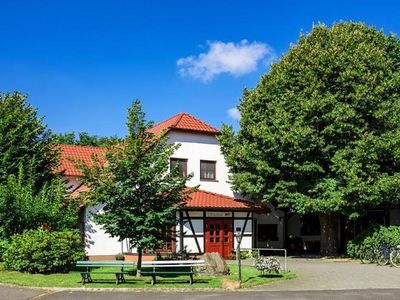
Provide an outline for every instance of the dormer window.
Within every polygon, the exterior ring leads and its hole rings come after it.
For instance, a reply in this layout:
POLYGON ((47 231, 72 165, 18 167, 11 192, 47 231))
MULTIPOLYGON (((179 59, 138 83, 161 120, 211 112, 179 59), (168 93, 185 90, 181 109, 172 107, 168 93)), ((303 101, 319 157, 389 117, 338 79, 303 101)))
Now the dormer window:
POLYGON ((201 160, 200 163, 200 179, 203 180, 216 180, 216 161, 201 160))
POLYGON ((175 168, 177 167, 179 171, 179 176, 182 177, 186 177, 187 175, 187 159, 175 158, 171 158, 170 161, 170 169, 171 171, 175 168))

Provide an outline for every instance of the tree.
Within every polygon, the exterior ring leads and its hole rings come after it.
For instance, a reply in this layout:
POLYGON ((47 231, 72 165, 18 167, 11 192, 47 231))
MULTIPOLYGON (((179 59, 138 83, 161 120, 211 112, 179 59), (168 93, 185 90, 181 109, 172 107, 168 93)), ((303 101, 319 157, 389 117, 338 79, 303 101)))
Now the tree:
POLYGON ((59 154, 53 147, 51 133, 43 123, 43 118, 37 116, 37 110, 25 101, 27 97, 18 92, 0 94, 0 239, 7 240, 14 234, 18 234, 27 229, 37 229, 45 226, 54 230, 77 227, 77 206, 65 195, 66 187, 60 175, 56 171, 59 161, 59 154))
POLYGON ((58 164, 58 155, 52 146, 51 133, 43 123, 43 118, 37 116, 37 110, 25 101, 27 97, 17 91, 12 94, 8 93, 0 93, 0 183, 6 182, 8 176, 12 174, 18 176, 19 169, 21 165, 26 175, 35 182, 35 187, 38 189, 46 182, 51 180, 57 175, 53 172, 58 164))
POLYGON ((340 215, 356 218, 370 208, 399 204, 400 174, 400 44, 398 38, 360 23, 336 23, 330 28, 324 25, 316 25, 308 35, 301 35, 297 44, 292 46, 259 82, 253 90, 245 90, 238 107, 241 114, 240 129, 236 134, 231 127, 224 126, 220 140, 228 164, 232 173, 231 180, 236 190, 253 198, 272 203, 283 209, 302 214, 315 213, 320 215, 321 233, 321 253, 328 255, 337 253, 338 221, 340 215))
POLYGON ((186 183, 189 177, 179 177, 177 168, 168 173, 169 159, 178 146, 167 142, 167 136, 156 136, 148 131, 153 123, 145 121, 145 116, 139 101, 135 101, 129 110, 127 123, 128 131, 127 137, 120 143, 108 146, 105 156, 105 163, 101 163, 101 158, 93 157, 93 166, 87 166, 82 163, 78 164, 82 170, 84 175, 82 182, 89 187, 89 191, 81 194, 84 202, 102 205, 102 212, 94 215, 94 221, 103 226, 104 230, 113 237, 117 237, 121 241, 129 238, 131 248, 136 248, 138 253, 138 273, 140 277, 142 254, 143 249, 158 249, 163 239, 163 231, 176 225, 176 213, 187 198, 192 190, 186 188, 186 183))
POLYGON ((50 230, 59 230, 76 228, 78 219, 77 206, 74 202, 65 195, 66 188, 60 178, 53 179, 53 181, 45 183, 38 192, 35 192, 36 188, 33 181, 25 178, 21 167, 19 176, 9 175, 6 182, 0 185, 0 239, 8 239, 15 234, 20 234, 29 229, 35 229, 44 228, 50 230))
POLYGON ((100 137, 95 135, 91 135, 86 132, 81 132, 76 135, 75 132, 68 132, 63 134, 54 134, 53 137, 54 143, 59 144, 83 145, 88 146, 105 146, 110 143, 115 143, 121 140, 116 136, 110 137, 100 137))

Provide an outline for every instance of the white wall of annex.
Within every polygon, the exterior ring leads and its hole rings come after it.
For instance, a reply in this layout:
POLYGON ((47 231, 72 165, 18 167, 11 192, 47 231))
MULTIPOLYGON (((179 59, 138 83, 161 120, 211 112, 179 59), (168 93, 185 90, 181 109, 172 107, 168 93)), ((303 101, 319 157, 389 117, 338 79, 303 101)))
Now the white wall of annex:
POLYGON ((118 253, 124 252, 128 252, 127 243, 119 242, 117 238, 114 238, 105 232, 101 225, 96 224, 93 220, 93 213, 98 213, 104 205, 97 205, 89 207, 85 210, 85 245, 86 251, 88 256, 101 255, 114 255, 118 253))

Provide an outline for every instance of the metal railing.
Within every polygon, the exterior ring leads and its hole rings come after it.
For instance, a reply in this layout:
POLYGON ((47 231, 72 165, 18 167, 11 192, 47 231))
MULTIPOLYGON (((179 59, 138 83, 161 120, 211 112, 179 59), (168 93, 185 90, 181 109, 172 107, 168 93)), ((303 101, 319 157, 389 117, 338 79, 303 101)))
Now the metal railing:
POLYGON ((256 251, 258 252, 258 256, 260 256, 260 251, 264 251, 279 252, 283 252, 284 254, 284 270, 286 273, 287 269, 287 251, 286 249, 274 248, 241 248, 240 251, 256 251))

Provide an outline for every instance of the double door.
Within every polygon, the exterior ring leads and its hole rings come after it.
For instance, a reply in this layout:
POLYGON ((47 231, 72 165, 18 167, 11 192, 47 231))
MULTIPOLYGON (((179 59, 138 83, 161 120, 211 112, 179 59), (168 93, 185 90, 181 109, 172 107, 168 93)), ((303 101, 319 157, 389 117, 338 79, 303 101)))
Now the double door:
POLYGON ((233 249, 233 240, 232 219, 220 218, 222 219, 206 219, 205 246, 206 252, 219 252, 223 258, 227 259, 231 253, 233 249))

